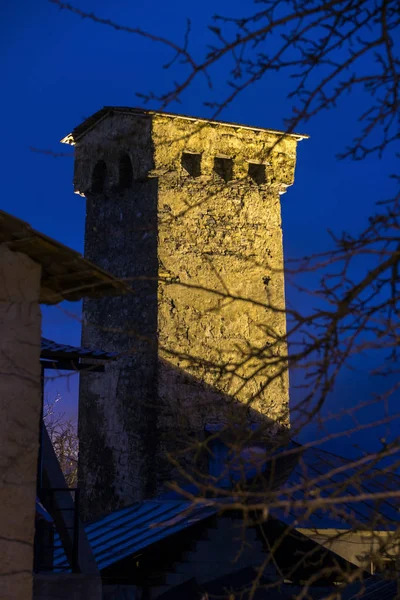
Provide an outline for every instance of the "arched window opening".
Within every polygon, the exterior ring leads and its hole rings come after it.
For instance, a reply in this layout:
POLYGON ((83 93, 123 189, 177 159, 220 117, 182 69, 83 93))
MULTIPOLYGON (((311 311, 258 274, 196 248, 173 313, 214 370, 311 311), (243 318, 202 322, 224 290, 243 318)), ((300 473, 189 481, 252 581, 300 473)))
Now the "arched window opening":
POLYGON ((132 164, 130 158, 127 154, 121 155, 119 166, 119 187, 121 190, 130 188, 132 184, 133 176, 132 164))
POLYGON ((103 160, 99 160, 96 164, 93 170, 92 177, 92 186, 91 191, 94 193, 102 193, 104 190, 106 180, 107 172, 107 168, 105 163, 103 160))

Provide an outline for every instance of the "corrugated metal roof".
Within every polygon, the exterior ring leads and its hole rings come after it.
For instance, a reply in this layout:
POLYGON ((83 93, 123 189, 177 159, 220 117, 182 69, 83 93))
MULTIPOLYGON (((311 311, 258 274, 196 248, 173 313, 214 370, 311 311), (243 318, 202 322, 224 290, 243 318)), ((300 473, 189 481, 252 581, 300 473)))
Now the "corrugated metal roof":
MULTIPOLYGON (((355 468, 353 460, 341 457, 316 447, 304 447, 294 441, 276 453, 272 460, 266 460, 256 467, 251 457, 244 469, 229 465, 227 449, 221 439, 216 438, 210 448, 213 455, 213 462, 210 466, 210 474, 218 480, 217 485, 226 489, 233 486, 236 482, 243 483, 243 472, 249 481, 261 473, 264 479, 261 487, 277 495, 270 497, 289 501, 289 509, 270 506, 270 515, 287 524, 292 524, 301 529, 332 529, 347 530, 356 526, 372 528, 379 531, 397 529, 400 523, 400 498, 380 499, 359 499, 363 496, 400 490, 400 477, 392 472, 366 466, 355 468), (308 514, 310 500, 314 501, 316 497, 338 498, 337 504, 328 506, 326 510, 320 509, 308 514), (290 507, 290 501, 299 501, 300 507, 290 507), (354 501, 340 501, 341 497, 354 497, 354 501)), ((179 495, 174 492, 167 492, 162 498, 169 499, 178 499, 179 495)), ((194 487, 190 492, 196 495, 194 487)))
MULTIPOLYGON (((278 497, 302 501, 304 507, 300 510, 284 510, 271 507, 269 515, 287 524, 294 524, 297 528, 316 529, 353 529, 356 521, 359 525, 377 530, 391 530, 398 526, 400 520, 397 501, 385 500, 375 503, 368 500, 358 500, 357 495, 387 490, 398 490, 400 485, 398 476, 375 469, 369 469, 360 477, 352 465, 352 461, 317 448, 305 448, 293 442, 288 449, 299 451, 278 455, 273 470, 269 464, 269 476, 276 475, 269 488, 280 491, 278 497), (308 507, 307 500, 316 498, 313 489, 323 496, 354 496, 354 502, 346 502, 328 510, 318 510, 304 518, 308 507), (345 466, 344 471, 333 473, 339 468, 345 466), (301 484, 301 489, 292 490, 301 484), (353 484, 357 474, 357 485, 353 484), (313 485, 312 480, 319 480, 313 485)), ((176 492, 169 492, 158 499, 137 503, 101 518, 84 527, 100 570, 128 556, 132 555, 173 534, 218 513, 220 502, 226 505, 229 499, 205 501, 195 504, 185 501, 176 492)), ((55 553, 55 565, 63 570, 67 565, 62 549, 55 553)), ((196 489, 191 489, 192 494, 196 496, 196 489)))
MULTIPOLYGON (((85 526, 85 531, 92 548, 99 569, 102 569, 142 550, 161 540, 195 524, 217 513, 218 510, 214 502, 203 502, 195 505, 189 502, 150 500, 135 504, 107 515, 85 526)), ((54 565, 61 570, 69 567, 64 553, 62 549, 57 549, 54 556, 54 565)))
POLYGON ((358 499, 362 496, 384 493, 388 491, 395 492, 400 489, 400 477, 395 473, 365 466, 355 467, 355 461, 331 453, 316 447, 302 449, 301 445, 293 442, 291 447, 299 450, 297 463, 281 489, 283 496, 293 500, 301 500, 304 504, 302 508, 288 511, 273 509, 272 514, 286 523, 293 523, 296 519, 298 528, 329 528, 346 529, 367 526, 376 530, 392 530, 398 527, 400 522, 400 498, 378 499, 358 499), (317 510, 305 519, 308 505, 306 501, 317 497, 338 498, 338 503, 324 510, 317 510), (340 497, 354 497, 354 501, 341 502, 340 497), (294 491, 298 486, 302 488, 294 491))
POLYGON ((38 498, 36 496, 36 519, 41 520, 45 520, 51 523, 53 523, 53 519, 52 518, 48 512, 44 507, 38 498))
POLYGON ((41 358, 50 359, 68 359, 89 358, 103 360, 114 360, 119 354, 96 349, 90 349, 83 347, 77 347, 65 344, 60 344, 51 340, 42 337, 41 342, 41 358))
POLYGON ((391 600, 398 597, 398 587, 399 583, 398 579, 388 580, 383 579, 380 575, 374 575, 364 580, 364 581, 355 583, 348 586, 342 590, 341 595, 342 600, 391 600))

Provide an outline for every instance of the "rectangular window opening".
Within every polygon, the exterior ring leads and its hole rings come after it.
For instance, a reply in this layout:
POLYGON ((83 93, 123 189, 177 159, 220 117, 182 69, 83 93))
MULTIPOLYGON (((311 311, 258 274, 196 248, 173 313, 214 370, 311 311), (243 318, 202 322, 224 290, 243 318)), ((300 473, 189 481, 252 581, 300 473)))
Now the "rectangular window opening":
POLYGON ((258 185, 262 185, 262 184, 266 183, 266 168, 265 164, 249 163, 248 168, 248 174, 251 179, 258 185))
POLYGON ((184 170, 192 177, 199 177, 201 174, 201 154, 189 153, 182 153, 181 164, 184 170))
POLYGON ((233 160, 229 158, 214 157, 214 172, 221 178, 226 182, 227 182, 233 179, 233 160))

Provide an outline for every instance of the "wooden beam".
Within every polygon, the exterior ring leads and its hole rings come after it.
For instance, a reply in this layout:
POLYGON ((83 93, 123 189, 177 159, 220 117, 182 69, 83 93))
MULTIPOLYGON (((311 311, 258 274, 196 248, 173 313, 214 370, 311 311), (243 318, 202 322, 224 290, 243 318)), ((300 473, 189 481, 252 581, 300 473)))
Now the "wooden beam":
POLYGON ((76 362, 75 360, 69 360, 42 360, 40 361, 43 368, 45 369, 65 371, 82 371, 100 373, 104 373, 104 365, 97 365, 88 363, 88 364, 76 362))

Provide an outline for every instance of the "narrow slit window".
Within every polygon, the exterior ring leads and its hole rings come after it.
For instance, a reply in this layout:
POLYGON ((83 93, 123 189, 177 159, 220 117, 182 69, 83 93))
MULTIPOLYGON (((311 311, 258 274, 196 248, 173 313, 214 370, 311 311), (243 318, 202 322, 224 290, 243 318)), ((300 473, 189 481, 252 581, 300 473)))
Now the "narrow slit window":
POLYGON ((265 183, 266 183, 266 166, 263 164, 253 163, 249 163, 248 170, 248 174, 249 176, 256 184, 261 185, 265 183))
POLYGON ((189 153, 182 153, 181 163, 184 170, 192 177, 199 177, 201 174, 201 154, 189 153))
POLYGON ((119 166, 119 188, 122 190, 130 188, 132 184, 133 177, 133 173, 132 164, 130 158, 127 154, 121 155, 119 166))
POLYGON ((91 189, 93 193, 102 193, 104 190, 107 174, 107 168, 105 163, 103 160, 99 160, 96 164, 93 170, 92 175, 92 187, 91 189))
POLYGON ((233 160, 229 158, 214 157, 214 172, 221 178, 226 182, 227 182, 233 179, 233 160))

